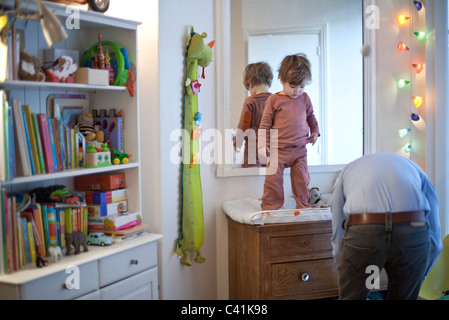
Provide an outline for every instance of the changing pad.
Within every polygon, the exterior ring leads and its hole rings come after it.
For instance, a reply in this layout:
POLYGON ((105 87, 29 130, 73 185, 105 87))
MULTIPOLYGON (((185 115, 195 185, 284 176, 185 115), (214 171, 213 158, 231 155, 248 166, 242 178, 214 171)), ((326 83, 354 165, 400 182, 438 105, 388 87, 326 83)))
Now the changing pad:
POLYGON ((256 199, 248 198, 229 201, 223 203, 223 209, 228 216, 233 220, 244 224, 255 225, 274 224, 300 222, 327 220, 331 220, 332 216, 330 207, 325 208, 295 209, 295 202, 293 198, 287 199, 284 204, 283 208, 279 210, 267 211, 261 211, 261 201, 256 199))

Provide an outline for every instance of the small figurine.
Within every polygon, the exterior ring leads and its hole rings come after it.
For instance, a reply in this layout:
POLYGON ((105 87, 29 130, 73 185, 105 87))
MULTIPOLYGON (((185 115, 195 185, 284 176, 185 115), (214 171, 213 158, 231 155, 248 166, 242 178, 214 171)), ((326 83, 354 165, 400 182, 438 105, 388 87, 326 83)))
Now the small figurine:
POLYGON ((105 69, 105 54, 104 56, 101 40, 101 38, 102 36, 100 31, 98 34, 98 39, 97 54, 96 54, 94 59, 92 62, 92 68, 95 69, 105 69))
POLYGON ((71 251, 71 246, 73 246, 75 251, 74 250, 75 254, 76 255, 80 253, 80 246, 83 246, 83 252, 87 252, 88 250, 87 246, 87 242, 85 234, 82 232, 77 231, 73 231, 72 233, 65 232, 66 248, 66 256, 70 255, 71 251))
POLYGON ((47 260, 43 259, 40 255, 39 253, 36 257, 36 266, 39 268, 45 267, 48 262, 47 260))
POLYGON ((132 154, 119 152, 118 150, 114 149, 113 150, 111 155, 112 159, 112 163, 116 165, 121 164, 126 164, 129 162, 129 158, 133 155, 132 154))
POLYGON ((58 245, 57 247, 50 247, 49 250, 52 262, 55 263, 62 260, 62 256, 61 249, 58 245))

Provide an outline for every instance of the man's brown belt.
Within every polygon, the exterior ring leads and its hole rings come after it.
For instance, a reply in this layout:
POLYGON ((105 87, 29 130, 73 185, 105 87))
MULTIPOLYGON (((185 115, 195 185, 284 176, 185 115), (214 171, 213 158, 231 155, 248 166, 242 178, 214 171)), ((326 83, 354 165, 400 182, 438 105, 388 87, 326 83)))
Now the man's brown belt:
MULTIPOLYGON (((387 214, 385 213, 362 213, 360 214, 350 214, 349 218, 349 222, 348 226, 356 225, 373 224, 386 224, 387 214)), ((424 211, 408 211, 406 212, 395 212, 391 214, 392 218, 392 224, 412 222, 426 222, 426 217, 424 211)))

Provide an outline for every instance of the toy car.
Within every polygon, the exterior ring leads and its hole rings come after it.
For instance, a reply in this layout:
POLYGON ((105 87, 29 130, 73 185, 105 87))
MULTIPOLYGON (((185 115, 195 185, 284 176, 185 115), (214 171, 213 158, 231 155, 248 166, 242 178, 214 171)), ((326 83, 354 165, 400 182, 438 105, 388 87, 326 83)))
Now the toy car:
POLYGON ((96 232, 92 233, 90 233, 87 237, 87 244, 90 245, 102 245, 100 246, 110 245, 113 243, 113 239, 114 238, 105 236, 104 233, 96 232))

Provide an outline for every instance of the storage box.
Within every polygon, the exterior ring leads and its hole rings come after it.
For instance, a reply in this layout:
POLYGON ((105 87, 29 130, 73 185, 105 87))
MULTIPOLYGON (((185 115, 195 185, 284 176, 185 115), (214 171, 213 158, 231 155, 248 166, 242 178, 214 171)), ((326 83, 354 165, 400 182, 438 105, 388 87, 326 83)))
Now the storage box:
POLYGON ((142 217, 140 213, 125 213, 123 214, 119 214, 111 216, 108 216, 104 218, 89 218, 89 229, 94 230, 101 230, 105 229, 110 230, 120 230, 142 224, 142 217))
POLYGON ((77 69, 75 73, 74 82, 79 84, 100 85, 105 85, 105 86, 109 85, 109 70, 98 69, 94 69, 83 67, 77 69))
POLYGON ((85 198, 87 204, 93 204, 102 205, 109 204, 121 201, 127 200, 127 189, 116 189, 118 190, 114 190, 101 192, 88 191, 84 192, 85 198))
POLYGON ((125 175, 123 172, 118 174, 104 175, 100 175, 84 176, 76 177, 75 180, 76 189, 82 191, 106 191, 124 188, 126 187, 125 175))
POLYGON ((79 67, 79 52, 76 50, 65 49, 55 48, 51 48, 49 49, 45 49, 44 52, 44 64, 48 64, 52 63, 58 59, 62 56, 68 56, 72 58, 74 64, 77 64, 79 67))
POLYGON ((127 212, 128 208, 127 207, 127 200, 123 201, 108 204, 100 205, 89 205, 87 206, 88 212, 88 216, 91 217, 97 218, 104 217, 127 212))

